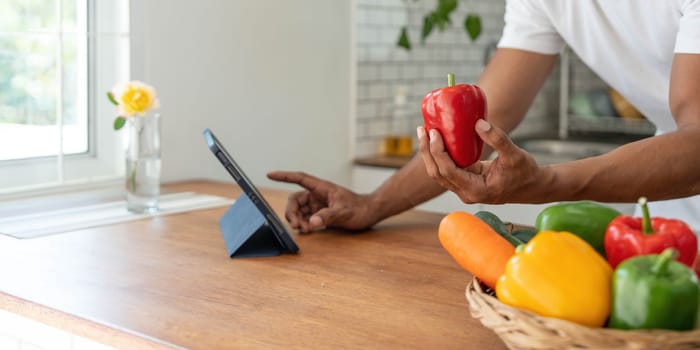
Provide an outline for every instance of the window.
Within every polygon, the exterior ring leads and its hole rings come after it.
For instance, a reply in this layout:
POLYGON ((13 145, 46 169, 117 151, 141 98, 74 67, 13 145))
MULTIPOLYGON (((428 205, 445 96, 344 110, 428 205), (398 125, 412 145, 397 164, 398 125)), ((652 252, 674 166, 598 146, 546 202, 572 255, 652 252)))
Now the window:
POLYGON ((92 182, 113 178, 122 172, 121 155, 121 137, 110 128, 115 113, 106 100, 104 93, 116 83, 129 78, 129 44, 128 1, 70 0, 1 0, 0 5, 0 193, 11 192, 33 187, 64 186, 68 184, 92 182))

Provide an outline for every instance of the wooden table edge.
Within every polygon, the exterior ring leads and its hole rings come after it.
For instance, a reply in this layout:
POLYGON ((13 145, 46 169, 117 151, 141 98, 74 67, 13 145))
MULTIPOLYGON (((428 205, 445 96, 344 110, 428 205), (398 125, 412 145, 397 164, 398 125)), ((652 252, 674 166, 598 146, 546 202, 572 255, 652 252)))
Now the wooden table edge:
POLYGON ((103 323, 60 311, 47 306, 32 302, 0 291, 0 309, 16 315, 24 317, 50 327, 112 347, 119 349, 133 349, 138 350, 145 349, 185 349, 180 347, 146 335, 129 331, 116 326, 103 323))

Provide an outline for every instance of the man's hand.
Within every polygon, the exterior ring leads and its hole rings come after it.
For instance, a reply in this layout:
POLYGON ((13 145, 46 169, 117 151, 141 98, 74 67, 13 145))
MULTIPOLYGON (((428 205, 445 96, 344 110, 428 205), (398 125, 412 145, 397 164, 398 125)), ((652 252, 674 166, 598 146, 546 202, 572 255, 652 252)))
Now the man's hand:
POLYGON ((276 171, 267 174, 269 179, 301 185, 305 190, 291 194, 285 211, 285 217, 292 227, 302 232, 309 232, 327 227, 333 227, 351 230, 359 230, 369 228, 379 220, 375 216, 376 211, 370 208, 371 201, 369 195, 360 195, 338 185, 301 172, 276 171))
POLYGON ((543 196, 539 192, 546 184, 551 174, 544 168, 540 168, 532 156, 512 143, 505 132, 493 126, 484 120, 480 120, 476 125, 476 131, 483 141, 498 153, 498 157, 493 160, 479 161, 468 167, 463 169, 457 167, 445 149, 442 138, 437 130, 432 130, 428 136, 425 127, 419 127, 417 131, 419 142, 419 150, 425 164, 428 175, 442 186, 458 195, 461 200, 466 203, 487 203, 492 204, 520 202, 528 202, 532 200, 531 196, 543 196))

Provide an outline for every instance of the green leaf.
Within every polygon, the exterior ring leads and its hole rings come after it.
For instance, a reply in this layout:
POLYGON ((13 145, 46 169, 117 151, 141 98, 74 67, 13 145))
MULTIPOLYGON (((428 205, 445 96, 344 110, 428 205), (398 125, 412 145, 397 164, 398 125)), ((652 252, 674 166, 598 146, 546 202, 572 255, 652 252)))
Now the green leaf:
POLYGON ((118 103, 114 97, 112 92, 107 92, 107 96, 110 102, 116 106, 118 106, 118 103))
POLYGON ((437 11, 443 13, 448 16, 449 16, 450 13, 456 9, 458 4, 457 0, 439 0, 438 5, 438 7, 437 11))
POLYGON ((412 50, 411 49, 411 44, 408 35, 407 28, 405 25, 401 30, 400 36, 397 43, 397 46, 401 47, 408 51, 412 50))
POLYGON ((448 23, 449 25, 449 19, 448 19, 439 18, 435 20, 439 30, 442 32, 444 31, 448 23))
POLYGON ((452 23, 450 17, 453 11, 455 11, 458 5, 457 0, 439 0, 437 8, 432 13, 433 18, 435 23, 438 27, 441 32, 444 31, 447 26, 452 23))
POLYGON ((423 24, 421 34, 421 42, 424 43, 426 39, 430 34, 433 30, 434 22, 432 15, 426 15, 423 20, 423 24))
POLYGON ((114 120, 114 122, 113 126, 114 130, 118 130, 122 128, 125 124, 126 122, 126 118, 119 116, 114 120))
POLYGON ((431 14, 433 22, 437 25, 439 30, 443 32, 447 26, 448 25, 452 23, 448 13, 441 12, 437 11, 435 11, 431 13, 431 14))
POLYGON ((467 33, 471 40, 474 41, 478 38, 481 32, 481 20, 480 16, 476 15, 467 15, 464 25, 467 33))

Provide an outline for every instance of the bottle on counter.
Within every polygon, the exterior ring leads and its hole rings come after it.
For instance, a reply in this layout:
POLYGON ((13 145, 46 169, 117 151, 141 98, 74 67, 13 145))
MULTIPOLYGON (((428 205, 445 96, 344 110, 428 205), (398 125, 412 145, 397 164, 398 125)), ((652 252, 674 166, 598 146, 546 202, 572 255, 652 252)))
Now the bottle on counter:
POLYGON ((389 134, 385 138, 382 147, 382 154, 392 156, 410 156, 414 153, 413 146, 413 142, 414 126, 412 122, 411 113, 408 107, 407 96, 407 89, 403 86, 399 86, 396 90, 393 101, 391 118, 389 134))

